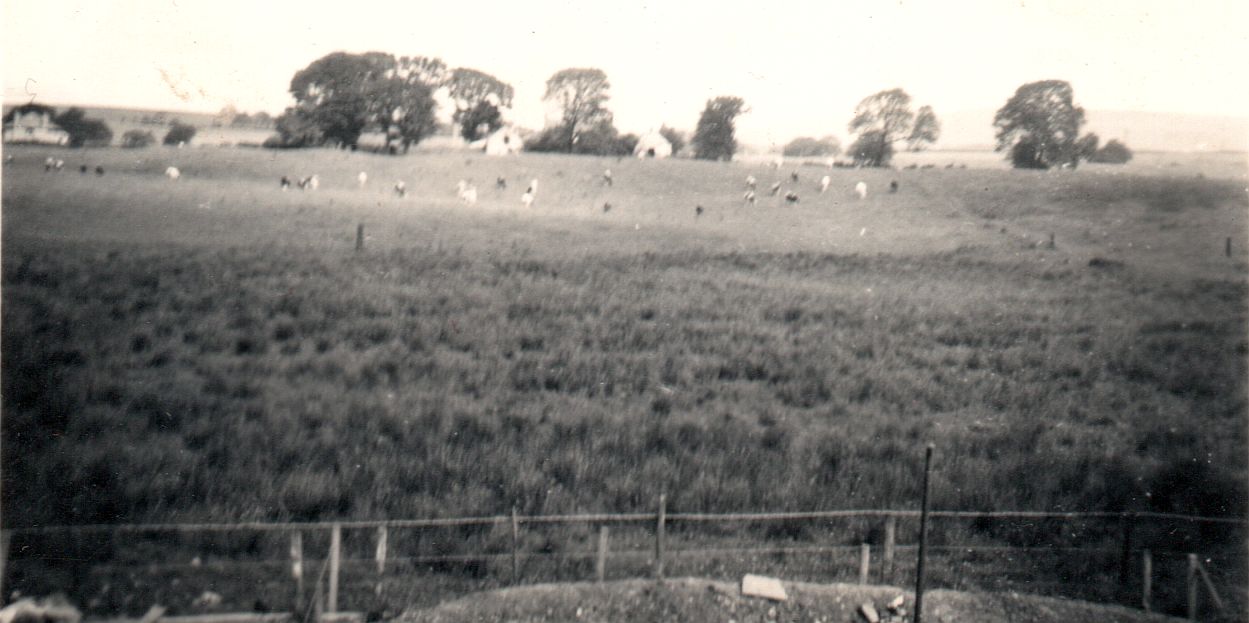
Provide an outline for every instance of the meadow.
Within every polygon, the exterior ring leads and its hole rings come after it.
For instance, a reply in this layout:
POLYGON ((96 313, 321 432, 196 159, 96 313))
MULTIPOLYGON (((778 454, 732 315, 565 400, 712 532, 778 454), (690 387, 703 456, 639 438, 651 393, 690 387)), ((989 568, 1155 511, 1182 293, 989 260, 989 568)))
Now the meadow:
MULTIPOLYGON (((455 152, 392 157, 347 152, 178 149, 62 151, 21 146, 3 170, 3 503, 9 527, 85 523, 412 518, 502 513, 647 512, 664 490, 670 513, 916 507, 924 444, 936 445, 933 507, 951 510, 1142 510, 1243 517, 1246 491, 1247 209, 1245 178, 1087 169, 1051 173, 986 169, 853 170, 527 155, 506 160, 455 152), (321 190, 281 192, 277 179, 317 173, 321 190), (459 178, 478 185, 480 202, 464 207, 454 193, 459 178), (767 195, 774 179, 801 194, 794 206, 767 195), (535 177, 541 184, 533 209, 522 208, 518 197, 535 177), (760 179, 757 205, 741 201, 748 173, 760 179), (41 161, 49 153, 66 159, 67 171, 45 174, 41 161), (78 164, 103 165, 106 175, 79 175, 78 164), (176 183, 160 175, 172 163, 183 171, 176 183), (860 179, 871 189, 862 201, 851 190, 860 179), (824 173, 834 180, 827 194, 815 188, 824 173), (400 178, 408 185, 404 199, 389 190, 400 178), (366 233, 364 250, 354 249, 358 224, 366 233), (599 182, 605 167, 613 170, 614 186, 599 182)), ((1240 532, 1205 545, 1238 547, 1240 532)))

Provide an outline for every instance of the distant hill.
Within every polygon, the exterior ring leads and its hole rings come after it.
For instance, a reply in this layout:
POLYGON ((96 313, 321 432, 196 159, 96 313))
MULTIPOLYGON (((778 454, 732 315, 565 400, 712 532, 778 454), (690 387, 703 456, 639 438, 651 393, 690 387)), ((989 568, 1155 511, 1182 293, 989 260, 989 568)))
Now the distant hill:
MULTIPOLYGON (((191 143, 201 145, 216 145, 259 144, 274 133, 274 124, 271 119, 266 122, 235 125, 214 113, 183 112, 90 106, 77 106, 85 111, 87 117, 103 120, 113 132, 113 144, 117 145, 126 131, 133 130, 150 131, 159 142, 171 124, 175 121, 197 127, 197 133, 191 143)), ((60 113, 74 106, 70 104, 50 104, 60 113)), ((2 109, 6 113, 18 104, 5 104, 2 109)))
MULTIPOLYGON (((1249 118, 1242 117, 1125 111, 1091 111, 1086 111, 1086 124, 1083 131, 1097 133, 1103 143, 1110 139, 1117 139, 1136 151, 1177 151, 1184 152, 1249 151, 1249 118)), ((938 114, 943 128, 941 140, 935 145, 936 149, 992 150, 994 142, 993 119, 995 110, 975 110, 938 114)))

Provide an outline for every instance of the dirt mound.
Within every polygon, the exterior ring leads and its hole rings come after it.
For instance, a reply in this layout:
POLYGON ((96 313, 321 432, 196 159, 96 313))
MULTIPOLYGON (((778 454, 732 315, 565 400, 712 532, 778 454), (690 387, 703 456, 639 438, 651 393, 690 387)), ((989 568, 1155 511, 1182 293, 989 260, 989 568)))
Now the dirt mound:
MULTIPOLYGON (((774 621, 820 623, 864 621, 857 611, 861 604, 872 603, 884 622, 890 620, 886 604, 902 594, 906 617, 894 616, 893 621, 910 620, 913 607, 912 594, 897 587, 784 582, 789 601, 777 602, 742 596, 737 584, 693 578, 662 581, 630 580, 600 584, 586 583, 532 585, 474 594, 428 609, 409 611, 400 618, 406 623, 523 623, 556 621, 598 623, 651 623, 657 621, 678 621, 689 623, 739 621, 774 621)), ((1096 621, 1107 623, 1177 620, 1114 606, 1018 594, 979 594, 937 590, 925 593, 925 621, 971 623, 983 622, 1062 623, 1073 621, 1096 621)))

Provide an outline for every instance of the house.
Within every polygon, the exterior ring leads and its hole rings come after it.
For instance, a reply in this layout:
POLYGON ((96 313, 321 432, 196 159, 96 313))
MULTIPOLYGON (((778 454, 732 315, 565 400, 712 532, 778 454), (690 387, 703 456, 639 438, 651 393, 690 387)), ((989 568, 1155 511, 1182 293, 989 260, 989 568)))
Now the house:
POLYGON ((505 126, 500 128, 486 138, 483 147, 486 155, 497 156, 515 155, 524 150, 524 140, 515 128, 505 126))
POLYGON ((634 151, 634 155, 639 158, 666 158, 671 156, 673 152, 671 143, 659 133, 652 131, 640 137, 634 151))
POLYGON ((70 135, 53 122, 54 109, 37 104, 27 104, 14 109, 3 117, 3 143, 30 143, 52 145, 69 145, 70 135))

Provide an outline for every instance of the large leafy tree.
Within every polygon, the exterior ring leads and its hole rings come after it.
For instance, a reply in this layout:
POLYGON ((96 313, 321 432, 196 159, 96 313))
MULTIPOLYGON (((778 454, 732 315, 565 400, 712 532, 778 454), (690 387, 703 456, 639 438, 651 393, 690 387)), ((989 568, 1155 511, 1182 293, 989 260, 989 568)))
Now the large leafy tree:
POLYGON ((841 149, 840 141, 834 136, 826 136, 818 139, 810 137, 799 137, 792 140, 783 147, 782 155, 788 157, 834 156, 840 153, 841 149))
POLYGON ((576 152, 576 144, 583 133, 592 132, 598 135, 612 127, 613 118, 605 103, 610 99, 610 85, 603 70, 588 68, 569 68, 558 71, 547 80, 544 99, 557 105, 561 112, 561 121, 556 130, 557 143, 564 147, 560 151, 576 152))
POLYGON ((878 92, 861 100, 849 125, 849 131, 859 136, 850 150, 854 156, 856 163, 867 166, 885 166, 889 164, 894 151, 893 145, 899 141, 906 140, 912 149, 919 149, 926 143, 934 143, 939 134, 939 125, 931 107, 923 106, 919 118, 911 109, 911 97, 902 89, 896 88, 878 92))
POLYGON ((668 140, 672 147, 673 155, 677 154, 685 147, 686 143, 685 134, 679 130, 663 124, 658 131, 661 136, 668 140))
MULTIPOLYGON (((433 89, 446 79, 448 73, 445 63, 438 59, 423 57, 401 57, 379 52, 359 54, 335 52, 315 61, 293 77, 289 88, 297 104, 285 114, 298 117, 278 124, 280 132, 293 127, 305 131, 309 125, 316 129, 316 133, 300 132, 304 140, 316 136, 345 148, 357 146, 362 131, 374 126, 386 134, 388 141, 400 143, 405 150, 432 132, 435 127, 433 89)), ((283 143, 292 143, 298 139, 283 132, 283 143)))
POLYGON ((460 127, 461 135, 467 140, 472 141, 480 138, 483 124, 489 133, 502 126, 501 108, 511 107, 514 94, 512 86, 489 74, 471 68, 457 68, 451 72, 447 85, 449 95, 455 103, 456 109, 452 118, 460 127))
POLYGON ((93 119, 86 117, 86 113, 83 109, 76 107, 71 107, 63 113, 53 118, 54 123, 69 134, 69 145, 73 147, 94 146, 106 146, 112 141, 113 133, 106 123, 99 119, 93 119))
POLYGON ((924 105, 918 110, 911 131, 906 140, 910 151, 921 151, 925 146, 936 142, 940 135, 940 124, 931 106, 924 105))
POLYGON ((1080 157, 1079 132, 1084 122, 1084 110, 1075 104, 1072 87, 1066 81, 1047 80, 1023 84, 995 115, 994 124, 996 131, 996 151, 1009 151, 1009 158, 1016 168, 1032 168, 1045 169, 1056 166, 1077 166, 1080 157))
POLYGON ((731 160, 737 148, 735 137, 735 118, 748 112, 744 100, 734 96, 720 96, 708 100, 697 124, 692 141, 695 151, 695 158, 713 160, 731 160))

